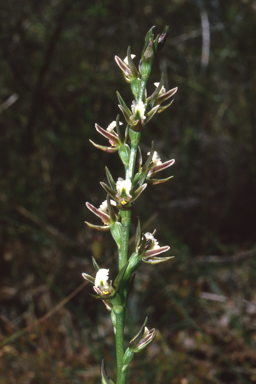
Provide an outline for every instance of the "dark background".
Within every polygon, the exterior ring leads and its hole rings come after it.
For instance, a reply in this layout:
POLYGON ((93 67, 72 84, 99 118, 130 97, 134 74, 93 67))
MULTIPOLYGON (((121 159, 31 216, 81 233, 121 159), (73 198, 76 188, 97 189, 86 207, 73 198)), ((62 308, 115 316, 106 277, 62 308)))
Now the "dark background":
POLYGON ((141 146, 144 159, 153 139, 163 161, 173 158, 177 161, 163 176, 174 175, 174 179, 163 185, 148 187, 134 206, 133 231, 138 214, 146 232, 156 230, 161 245, 170 244, 174 260, 156 267, 141 265, 130 301, 127 340, 132 337, 148 315, 148 326, 159 329, 156 339, 147 350, 136 356, 131 368, 130 383, 248 383, 256 381, 256 305, 255 284, 256 184, 256 129, 255 87, 256 67, 255 42, 256 0, 211 0, 113 1, 56 0, 48 1, 1 1, 0 26, 0 156, 1 160, 0 219, 1 252, 0 321, 1 383, 99 383, 99 365, 104 355, 109 376, 114 379, 114 360, 113 337, 109 316, 104 307, 89 296, 92 287, 81 288, 81 272, 94 273, 90 261, 93 254, 101 266, 114 266, 115 247, 109 233, 96 233, 84 225, 84 220, 100 224, 84 206, 86 200, 97 206, 106 198, 98 182, 106 180, 104 167, 108 166, 115 178, 124 176, 117 154, 110 155, 93 148, 88 139, 107 145, 94 129, 95 122, 105 128, 119 113, 116 96, 117 89, 129 105, 132 100, 130 91, 114 61, 114 55, 124 58, 129 44, 137 65, 147 30, 154 24, 156 33, 161 33, 165 25, 171 26, 164 50, 156 58, 148 88, 151 92, 162 71, 166 76, 166 88, 180 87, 171 107, 151 121, 143 133, 141 146))

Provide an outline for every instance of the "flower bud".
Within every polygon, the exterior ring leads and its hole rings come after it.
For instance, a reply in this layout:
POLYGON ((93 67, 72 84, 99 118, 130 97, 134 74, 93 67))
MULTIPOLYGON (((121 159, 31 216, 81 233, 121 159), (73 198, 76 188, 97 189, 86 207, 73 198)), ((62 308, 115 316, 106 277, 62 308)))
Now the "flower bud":
POLYGON ((160 35, 158 35, 155 40, 154 37, 153 30, 153 26, 148 32, 145 39, 145 44, 142 52, 141 61, 139 66, 139 70, 142 77, 142 79, 146 79, 149 77, 156 53, 162 49, 164 45, 167 35, 168 31, 168 27, 166 26, 163 33, 160 35))
POLYGON ((135 353, 137 353, 143 349, 152 341, 156 334, 156 332, 155 328, 154 328, 149 331, 150 330, 146 327, 144 327, 144 332, 142 337, 136 345, 132 348, 135 353))
POLYGON ((147 318, 146 318, 142 326, 138 332, 130 342, 129 345, 129 349, 135 353, 136 353, 143 349, 152 341, 156 334, 156 330, 154 328, 149 331, 147 327, 145 326, 147 322, 147 318))
POLYGON ((164 30, 160 36, 158 36, 157 43, 158 43, 157 46, 157 51, 161 51, 164 46, 168 33, 169 30, 169 26, 165 26, 164 30))

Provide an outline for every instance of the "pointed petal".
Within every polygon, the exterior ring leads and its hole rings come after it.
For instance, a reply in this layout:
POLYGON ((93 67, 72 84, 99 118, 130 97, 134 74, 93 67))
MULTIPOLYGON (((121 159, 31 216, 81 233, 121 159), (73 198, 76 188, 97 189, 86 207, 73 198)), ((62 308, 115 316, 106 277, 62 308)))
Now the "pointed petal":
POLYGON ((132 348, 133 352, 137 353, 138 352, 143 349, 152 341, 156 334, 156 330, 154 328, 149 331, 145 326, 144 331, 144 335, 143 335, 141 340, 132 348), (146 334, 145 336, 145 332, 147 332, 146 334))
POLYGON ((135 78, 139 75, 138 74, 137 70, 133 62, 131 55, 131 52, 130 45, 127 50, 127 57, 129 68, 134 79, 135 78))
POLYGON ((100 133, 103 136, 117 145, 119 145, 119 141, 116 135, 113 134, 107 131, 102 128, 97 124, 95 124, 95 128, 99 134, 100 133))
POLYGON ((92 262, 94 267, 97 273, 100 269, 100 268, 96 261, 94 257, 92 257, 92 262))
POLYGON ((137 199, 147 186, 146 182, 145 184, 144 184, 137 189, 133 194, 133 196, 131 200, 131 202, 135 201, 137 199))
POLYGON ((108 210, 111 222, 114 223, 116 220, 116 216, 114 212, 113 207, 111 204, 109 195, 107 193, 107 202, 108 210))
POLYGON ((139 172, 138 173, 137 172, 133 178, 133 181, 132 182, 135 188, 140 185, 139 182, 142 176, 142 174, 143 173, 139 172))
POLYGON ((162 95, 158 97, 157 102, 161 103, 160 104, 164 101, 168 99, 174 95, 177 92, 178 88, 177 86, 176 88, 174 88, 166 92, 162 95))
POLYGON ((169 26, 165 26, 164 30, 160 36, 159 35, 158 42, 158 51, 161 51, 164 45, 168 34, 169 28, 169 26))
POLYGON ((95 278, 94 278, 91 276, 85 273, 82 273, 82 277, 86 280, 93 284, 94 286, 95 282, 95 278))
POLYGON ((110 224, 110 219, 109 215, 96 208, 91 204, 87 202, 86 203, 86 207, 97 216, 101 218, 102 219, 104 223, 110 224))
POLYGON ((120 116, 118 113, 116 120, 116 129, 119 141, 119 144, 124 144, 124 138, 122 133, 120 129, 119 120, 120 116))
POLYGON ((160 107, 159 108, 157 112, 158 113, 160 113, 167 109, 169 107, 170 107, 174 100, 173 99, 170 103, 164 106, 160 107))
POLYGON ((158 165, 151 168, 148 173, 148 177, 150 177, 150 175, 154 175, 154 174, 171 166, 175 163, 175 159, 172 159, 170 160, 158 165))
POLYGON ((127 123, 127 124, 131 125, 131 121, 130 118, 131 114, 127 113, 125 109, 122 105, 119 104, 118 106, 121 111, 122 112, 125 119, 127 123))
POLYGON ((156 53, 158 50, 158 40, 160 36, 160 34, 158 34, 155 39, 154 42, 154 47, 156 53))
POLYGON ((144 255, 143 254, 143 258, 147 259, 147 257, 154 257, 159 254, 160 254, 169 250, 171 248, 168 246, 164 246, 162 247, 158 247, 160 248, 153 249, 146 251, 144 255))
POLYGON ((92 224, 86 221, 83 222, 88 225, 91 228, 101 231, 108 231, 110 228, 110 226, 108 225, 101 226, 92 224))
POLYGON ((161 89, 164 84, 164 73, 162 73, 160 82, 156 89, 155 90, 152 94, 147 100, 148 101, 150 101, 150 105, 152 108, 155 104, 157 98, 161 89))
POLYGON ((149 184, 154 185, 160 184, 165 182, 173 178, 175 176, 170 176, 164 179, 154 179, 148 178, 147 181, 149 184))
POLYGON ((105 191, 116 201, 117 201, 116 196, 116 192, 103 182, 100 182, 100 184, 105 191))
POLYGON ((131 110, 129 109, 121 96, 119 92, 116 92, 118 100, 121 106, 123 107, 127 114, 131 116, 132 114, 131 110))
POLYGON ((169 256, 165 257, 154 257, 142 258, 142 261, 148 264, 159 264, 159 263, 167 261, 175 257, 176 256, 169 256))
POLYGON ((106 167, 105 167, 107 179, 112 190, 115 191, 116 194, 116 184, 108 168, 106 167))
POLYGON ((158 112, 160 107, 158 104, 157 106, 153 107, 146 115, 146 119, 144 123, 147 123, 156 113, 160 113, 158 112))
POLYGON ((129 68, 124 62, 125 61, 121 60, 118 56, 115 56, 115 60, 117 64, 122 71, 127 78, 128 76, 128 78, 132 76, 131 70, 129 68))
POLYGON ((145 326, 146 326, 148 318, 146 317, 143 324, 137 333, 129 343, 129 348, 131 348, 136 345, 136 344, 140 339, 143 335, 145 326))
POLYGON ((145 249, 146 243, 146 236, 145 238, 144 233, 142 236, 142 240, 140 245, 138 249, 139 256, 141 256, 143 253, 145 249))
POLYGON ((148 169, 152 160, 152 159, 154 152, 154 141, 152 141, 151 145, 151 149, 147 159, 143 167, 142 172, 144 172, 142 173, 147 172, 148 169))
POLYGON ((109 153, 113 153, 118 151, 118 147, 108 147, 100 145, 95 143, 91 140, 89 140, 95 147, 99 149, 109 153))

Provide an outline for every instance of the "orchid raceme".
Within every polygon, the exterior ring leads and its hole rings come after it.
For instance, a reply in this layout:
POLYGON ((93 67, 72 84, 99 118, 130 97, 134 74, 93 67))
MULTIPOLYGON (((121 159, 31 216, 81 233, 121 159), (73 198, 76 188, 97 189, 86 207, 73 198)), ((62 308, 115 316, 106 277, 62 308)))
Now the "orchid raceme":
MULTIPOLYGON (((102 231, 110 230, 111 235, 117 245, 118 259, 118 272, 113 282, 109 278, 110 270, 104 267, 100 268, 93 257, 92 261, 96 271, 95 278, 83 272, 82 277, 91 283, 96 294, 91 295, 96 299, 101 300, 110 312, 115 336, 116 356, 116 378, 115 382, 108 378, 103 361, 101 369, 102 384, 127 384, 127 374, 129 365, 135 354, 141 351, 155 338, 156 331, 153 327, 150 331, 146 326, 147 318, 139 331, 131 340, 125 350, 124 339, 125 315, 127 311, 127 302, 132 286, 136 271, 144 262, 153 265, 170 260, 174 256, 162 256, 171 248, 167 245, 161 247, 155 236, 155 231, 142 233, 139 218, 135 236, 135 251, 130 256, 128 248, 133 205, 145 190, 148 184, 158 184, 168 180, 173 176, 162 179, 154 179, 155 174, 169 167, 174 164, 174 159, 162 162, 153 142, 144 165, 142 160, 143 156, 139 146, 142 135, 146 132, 145 125, 158 113, 162 112, 171 105, 172 101, 168 104, 162 106, 163 102, 171 98, 176 93, 177 87, 166 92, 163 74, 159 83, 155 83, 155 91, 147 98, 147 84, 156 54, 161 50, 167 37, 168 27, 165 28, 162 34, 154 36, 152 27, 147 33, 138 68, 134 64, 135 55, 131 54, 131 48, 128 46, 127 55, 123 60, 115 55, 115 60, 122 72, 126 82, 130 84, 133 100, 130 109, 117 91, 118 106, 122 113, 126 123, 126 128, 122 127, 123 123, 119 120, 119 116, 104 129, 95 123, 95 128, 98 133, 108 140, 109 146, 105 146, 91 142, 96 148, 102 150, 119 157, 124 167, 124 173, 116 179, 111 174, 109 169, 105 166, 107 183, 104 181, 99 183, 107 194, 107 198, 97 208, 87 201, 86 207, 103 222, 100 226, 85 222, 90 228, 102 231)), ((112 255, 116 252, 111 250, 112 255)))

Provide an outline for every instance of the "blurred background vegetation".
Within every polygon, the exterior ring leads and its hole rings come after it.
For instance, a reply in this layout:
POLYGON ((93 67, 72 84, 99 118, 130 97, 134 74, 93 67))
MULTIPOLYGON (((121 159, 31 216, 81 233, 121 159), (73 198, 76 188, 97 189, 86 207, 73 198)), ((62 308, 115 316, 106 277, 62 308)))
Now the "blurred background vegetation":
POLYGON ((0 32, 0 119, 1 130, 0 151, 1 162, 0 219, 1 252, 0 321, 0 384, 99 383, 99 365, 104 355, 108 373, 113 379, 114 365, 113 333, 108 314, 104 307, 89 296, 92 287, 86 287, 81 277, 82 272, 93 273, 90 256, 95 255, 100 266, 112 266, 116 257, 114 244, 109 234, 96 233, 83 224, 84 220, 92 221, 96 218, 83 206, 86 200, 97 206, 105 199, 105 192, 99 187, 99 181, 105 181, 104 165, 108 165, 115 178, 124 174, 116 154, 108 155, 93 148, 88 139, 106 145, 93 128, 96 122, 105 128, 119 113, 115 91, 119 91, 129 105, 132 101, 130 91, 114 61, 114 54, 125 58, 127 46, 139 57, 147 30, 154 24, 159 34, 167 23, 171 28, 165 48, 157 58, 152 75, 150 92, 163 71, 166 75, 166 88, 180 87, 174 102, 167 111, 153 119, 143 134, 142 150, 145 157, 152 139, 163 160, 175 158, 176 162, 171 171, 175 178, 163 185, 148 187, 134 207, 134 224, 139 215, 146 231, 156 230, 161 244, 170 244, 174 260, 156 268, 144 265, 140 268, 129 306, 130 318, 127 329, 127 341, 149 315, 148 325, 159 329, 156 339, 146 350, 134 358, 130 384, 256 383, 256 261, 256 203, 256 129, 255 87, 256 75, 255 36, 256 28, 256 0, 118 0, 40 0, 11 0, 1 3, 0 32))

